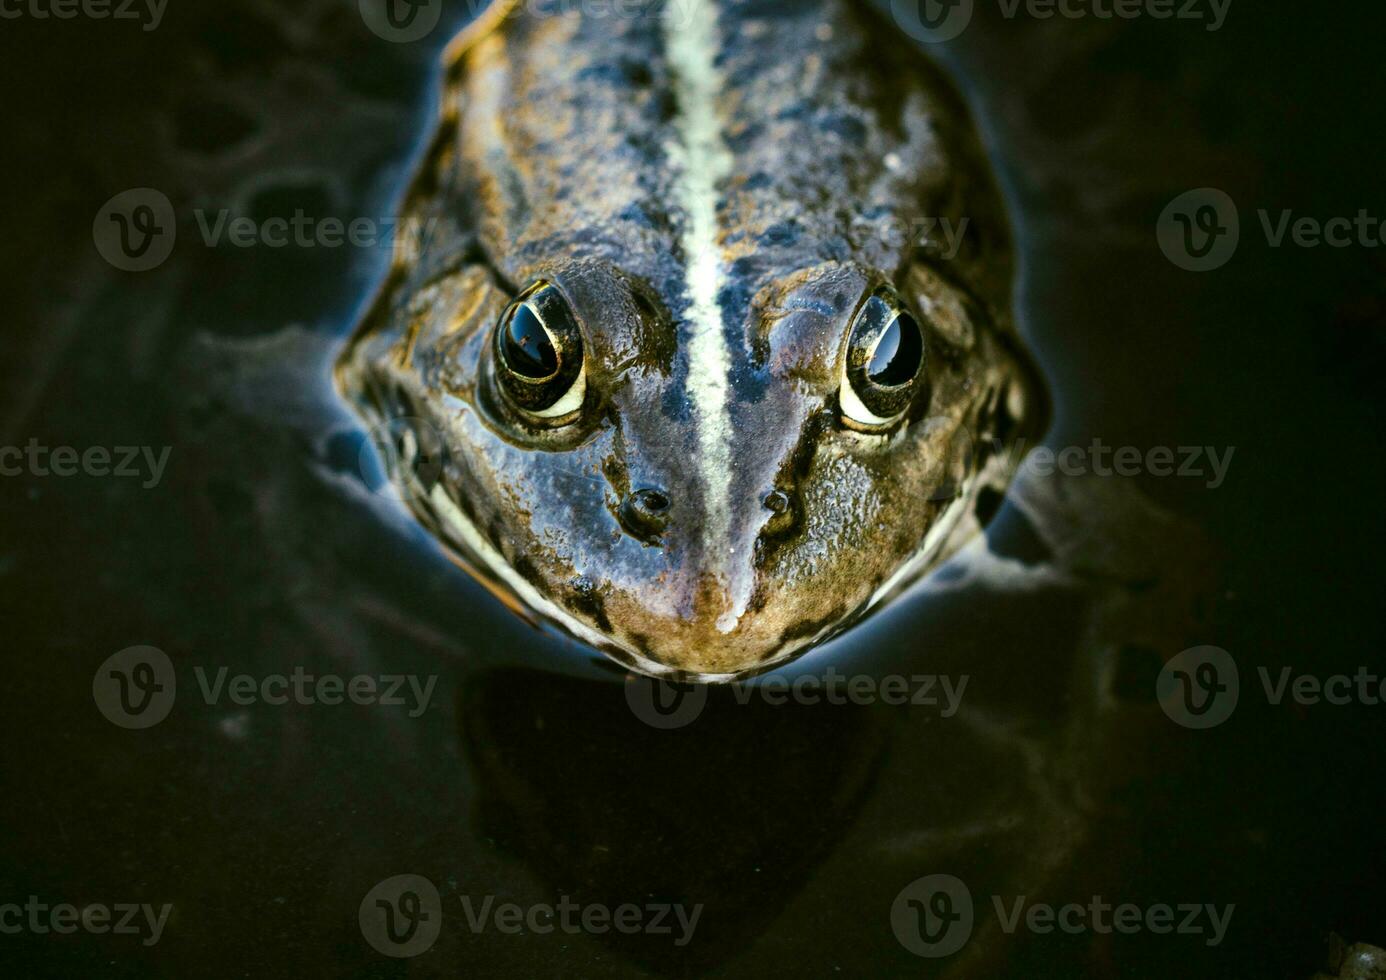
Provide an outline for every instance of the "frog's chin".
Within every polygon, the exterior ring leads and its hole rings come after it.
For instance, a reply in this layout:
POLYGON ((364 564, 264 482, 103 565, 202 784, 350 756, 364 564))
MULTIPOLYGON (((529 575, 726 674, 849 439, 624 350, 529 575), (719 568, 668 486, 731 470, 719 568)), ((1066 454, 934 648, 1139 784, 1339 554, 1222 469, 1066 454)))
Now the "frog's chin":
POLYGON ((700 683, 727 683, 770 670, 791 660, 843 627, 842 617, 813 625, 799 635, 786 635, 786 625, 769 613, 750 613, 733 630, 713 617, 696 616, 685 619, 621 618, 620 624, 629 628, 639 643, 619 643, 620 650, 609 650, 609 655, 636 672, 658 678, 700 683))

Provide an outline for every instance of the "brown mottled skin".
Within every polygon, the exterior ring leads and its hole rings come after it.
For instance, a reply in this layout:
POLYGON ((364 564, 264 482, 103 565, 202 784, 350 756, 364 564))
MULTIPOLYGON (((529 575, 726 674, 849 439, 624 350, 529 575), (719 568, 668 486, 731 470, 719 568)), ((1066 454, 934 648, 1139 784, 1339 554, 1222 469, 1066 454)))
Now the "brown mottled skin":
POLYGON ((630 666, 649 673, 720 680, 764 670, 833 635, 934 567, 974 532, 980 487, 1005 483, 991 446, 1037 435, 1046 423, 1045 397, 1015 334, 1009 310, 1012 262, 1004 214, 964 108, 949 85, 906 39, 868 8, 843 1, 717 3, 718 117, 731 175, 717 186, 722 319, 730 360, 731 457, 730 555, 712 556, 702 532, 710 502, 699 459, 698 416, 688 391, 690 319, 677 168, 669 162, 682 107, 655 2, 641 17, 512 16, 468 49, 448 73, 441 128, 405 205, 421 234, 400 241, 391 275, 338 365, 338 385, 372 424, 407 415, 433 469, 404 460, 395 473, 418 515, 459 558, 518 607, 532 606, 460 535, 427 494, 436 483, 506 565, 555 609, 533 609, 630 666), (491 342, 499 318, 516 295, 538 279, 558 284, 581 324, 589 389, 579 419, 555 430, 530 426, 498 393, 491 342), (923 327, 929 383, 889 435, 864 435, 843 425, 838 397, 849 327, 865 295, 891 283, 923 327), (658 488, 670 501, 666 527, 655 541, 630 532, 620 504, 640 488, 658 488), (967 225, 961 252, 949 256, 942 235, 922 236, 926 217, 967 225), (745 609, 735 609, 728 569, 754 583, 745 609), (763 502, 777 488, 793 506, 778 517, 763 502), (947 522, 925 554, 920 546, 939 520, 947 522))

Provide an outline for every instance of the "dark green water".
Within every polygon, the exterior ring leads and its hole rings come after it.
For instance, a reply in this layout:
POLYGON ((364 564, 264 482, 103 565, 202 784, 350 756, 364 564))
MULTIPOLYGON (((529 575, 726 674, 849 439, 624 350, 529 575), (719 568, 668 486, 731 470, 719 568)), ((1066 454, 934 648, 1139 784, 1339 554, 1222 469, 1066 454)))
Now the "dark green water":
POLYGON ((1330 933, 1386 946, 1382 705, 1271 705, 1257 670, 1329 676, 1386 667, 1380 619, 1383 316, 1386 266, 1379 248, 1269 247, 1255 212, 1385 217, 1376 15, 1235 2, 1216 33, 1182 22, 1006 21, 988 4, 946 57, 981 121, 1016 216, 1024 272, 1016 306, 1057 398, 1049 446, 1236 447, 1224 481, 1152 476, 1085 480, 1067 497, 1038 485, 1002 512, 991 544, 1017 574, 1004 580, 960 568, 781 674, 969 676, 964 712, 906 705, 776 705, 715 690, 695 723, 663 732, 640 721, 619 673, 572 643, 530 630, 451 564, 361 479, 361 431, 332 395, 324 367, 385 268, 386 248, 205 248, 193 211, 239 208, 253 215, 390 215, 430 118, 439 41, 389 45, 370 35, 350 3, 284 11, 235 2, 182 7, 173 2, 158 30, 92 19, 0 21, 7 104, 7 235, 0 236, 0 446, 171 447, 163 478, 0 477, 0 608, 6 664, 0 902, 172 904, 158 943, 124 935, 0 933, 0 962, 12 976, 726 976, 1307 977, 1321 965, 1330 933), (990 896, 1054 903, 1235 904, 1225 938, 999 930, 990 896), (429 708, 206 703, 196 673, 284 674, 434 677, 429 708), (659 934, 471 931, 463 896, 475 903, 704 906, 691 942, 659 934), (180 239, 170 259, 150 273, 115 273, 93 250, 92 218, 114 193, 157 187, 175 204, 180 239), (1153 699, 1160 662, 1203 643, 1226 648, 1239 665, 1243 693, 1234 717, 1208 732, 1173 725, 1153 699), (1242 210, 1242 245, 1223 269, 1191 275, 1160 254, 1154 224, 1172 197, 1199 186, 1223 188, 1242 210), (919 959, 893 933, 891 907, 912 880, 943 872, 965 881, 978 907, 974 939, 953 958, 919 959), (93 702, 92 677, 111 654, 137 644, 161 648, 176 667, 178 698, 165 721, 139 732, 112 725, 93 702), (427 954, 390 960, 363 939, 357 909, 376 882, 403 873, 426 876, 440 891, 441 934, 427 954))

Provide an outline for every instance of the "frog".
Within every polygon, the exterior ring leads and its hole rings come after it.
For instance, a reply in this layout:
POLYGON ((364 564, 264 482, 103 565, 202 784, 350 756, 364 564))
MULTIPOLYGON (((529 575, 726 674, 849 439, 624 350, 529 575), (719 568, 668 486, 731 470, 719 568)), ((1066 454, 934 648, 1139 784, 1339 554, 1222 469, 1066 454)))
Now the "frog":
POLYGON ((1043 436, 1052 410, 1037 360, 1021 338, 1012 307, 1016 260, 1006 207, 967 103, 945 71, 864 0, 642 0, 602 10, 521 5, 465 30, 444 54, 438 120, 399 212, 401 230, 384 277, 332 368, 338 393, 378 437, 390 484, 444 553, 521 616, 565 634, 636 675, 699 683, 733 682, 785 665, 886 607, 985 530, 1015 473, 1014 450, 1043 436))

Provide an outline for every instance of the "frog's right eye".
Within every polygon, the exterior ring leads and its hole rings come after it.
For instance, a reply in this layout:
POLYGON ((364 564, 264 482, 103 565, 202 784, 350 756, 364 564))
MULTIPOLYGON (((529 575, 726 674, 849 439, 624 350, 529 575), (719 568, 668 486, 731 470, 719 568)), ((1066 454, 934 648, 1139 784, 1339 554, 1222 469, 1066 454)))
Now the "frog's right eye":
POLYGON ((849 428, 869 432, 883 432, 901 419, 912 402, 923 395, 928 387, 924 341, 918 321, 903 305, 893 290, 882 287, 871 293, 858 312, 850 330, 839 395, 843 421, 849 428))
POLYGON ((579 412, 586 394, 586 377, 582 335, 571 306, 556 286, 542 281, 530 287, 505 310, 496 327, 494 338, 497 377, 507 397, 522 412, 551 424, 579 412))

